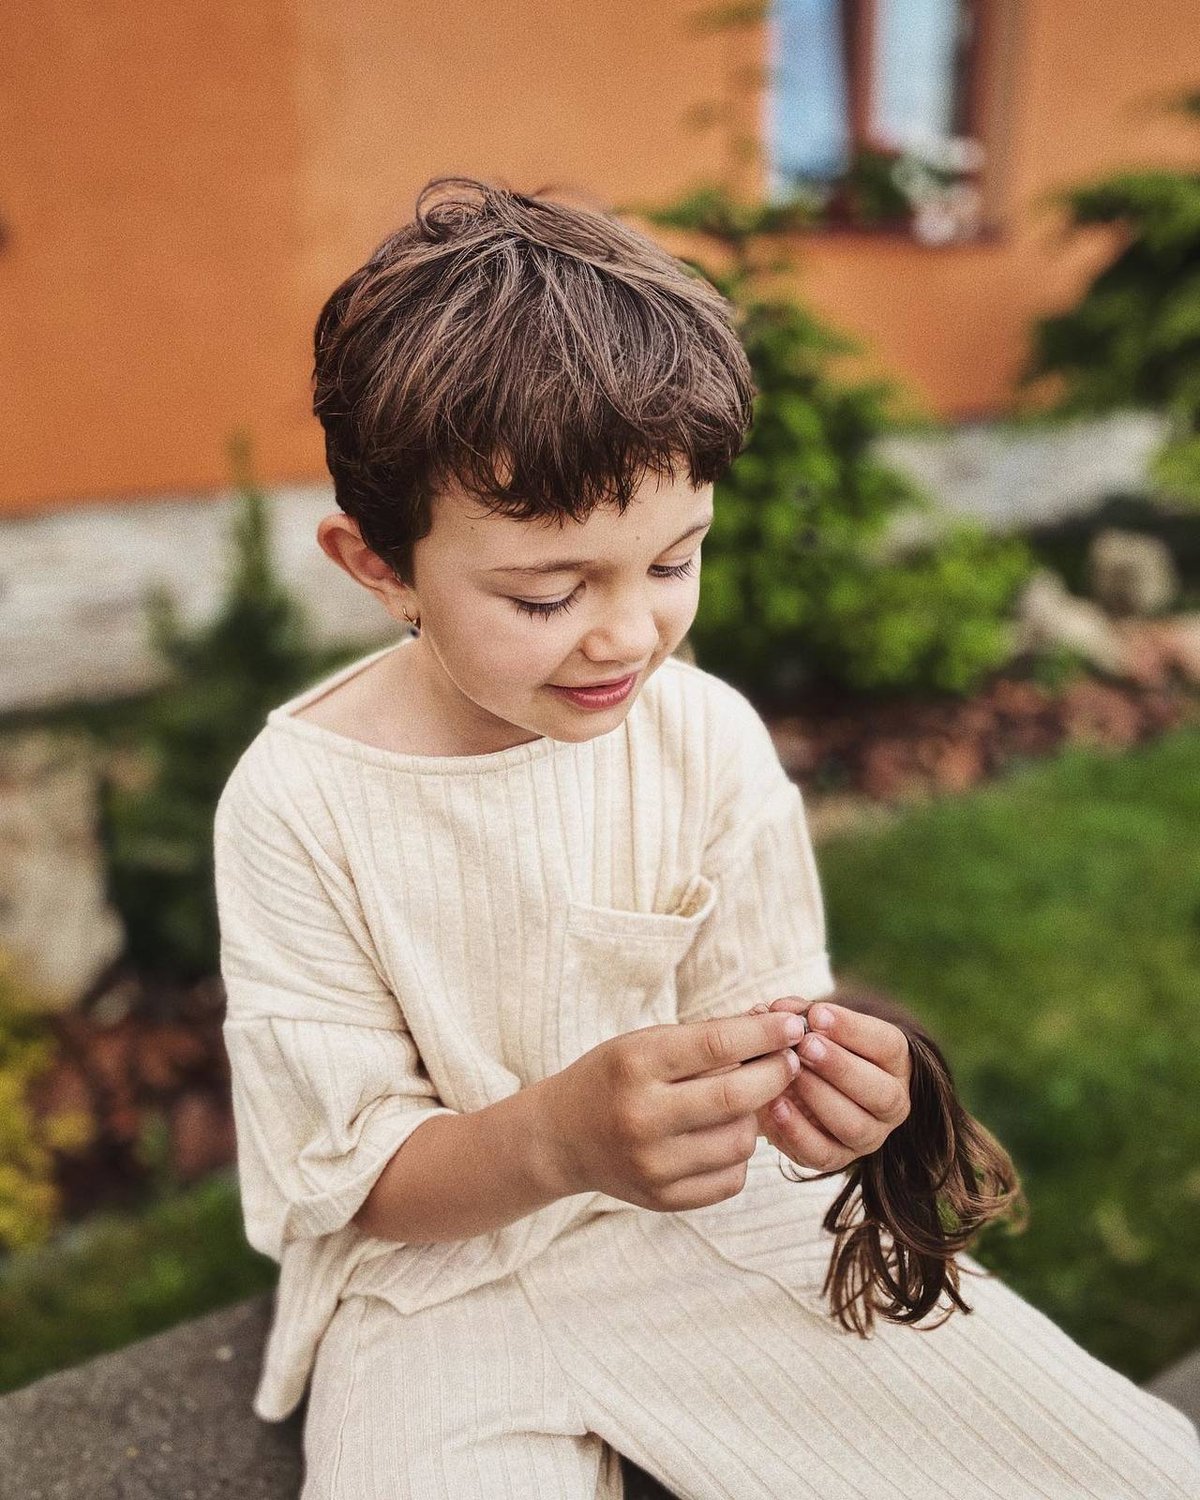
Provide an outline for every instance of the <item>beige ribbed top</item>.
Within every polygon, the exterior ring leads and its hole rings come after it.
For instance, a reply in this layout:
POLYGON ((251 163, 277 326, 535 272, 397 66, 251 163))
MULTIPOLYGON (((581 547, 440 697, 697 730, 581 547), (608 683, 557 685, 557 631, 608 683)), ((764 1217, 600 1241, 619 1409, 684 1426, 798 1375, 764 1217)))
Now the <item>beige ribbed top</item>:
POLYGON ((457 1242, 410 1245, 369 1237, 350 1222, 385 1165, 415 1127, 433 1114, 480 1109, 563 1067, 606 1038, 643 1026, 735 1013, 787 993, 816 998, 833 992, 819 884, 798 787, 786 776, 764 723, 747 698, 719 678, 674 656, 662 661, 617 729, 581 743, 542 738, 489 754, 433 758, 364 745, 293 713, 384 654, 376 651, 273 710, 227 781, 215 817, 216 883, 241 1199, 248 1243, 281 1264, 273 1321, 253 1410, 264 1420, 284 1419, 301 1400, 320 1338, 340 1296, 367 1289, 406 1311, 428 1307, 520 1267, 581 1215, 638 1208, 602 1194, 575 1194, 498 1230, 457 1242))

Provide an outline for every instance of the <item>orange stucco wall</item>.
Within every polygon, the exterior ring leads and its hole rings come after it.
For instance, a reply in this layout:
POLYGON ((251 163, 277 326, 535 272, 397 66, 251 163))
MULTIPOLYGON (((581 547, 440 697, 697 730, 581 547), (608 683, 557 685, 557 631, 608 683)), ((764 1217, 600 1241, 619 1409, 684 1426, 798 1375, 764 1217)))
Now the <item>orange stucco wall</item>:
POLYGON ((307 469, 312 455, 295 451, 303 413, 296 383, 304 351, 290 269, 298 240, 295 189, 299 158, 292 103, 296 27, 285 0, 258 0, 252 5, 117 0, 101 5, 33 0, 9 9, 0 65, 0 215, 9 236, 0 256, 0 506, 11 513, 102 495, 221 485, 225 481, 224 442, 239 422, 254 425, 264 466, 274 472, 307 469))
MULTIPOLYGON (((688 33, 695 0, 606 0, 586 7, 563 0, 515 0, 504 7, 367 0, 336 8, 305 0, 257 0, 255 6, 115 0, 103 6, 35 0, 12 11, 0 68, 0 217, 8 236, 0 255, 0 512, 15 514, 92 500, 219 488, 227 482, 225 440, 239 426, 252 432, 259 472, 270 481, 322 477, 320 430, 309 412, 310 330, 323 297, 410 208, 428 176, 464 171, 530 190, 549 184, 610 207, 671 196, 697 180, 726 173, 747 181, 728 132, 692 129, 688 111, 736 92, 739 69, 759 59, 761 35, 688 33)), ((1101 236, 1066 252, 1056 240, 1053 216, 1032 211, 1044 191, 1120 164, 1190 162, 1200 153, 1197 133, 1152 111, 1153 97, 1190 85, 1198 26, 1193 0, 1017 0, 1003 185, 1005 230, 995 242, 938 250, 869 235, 802 238, 799 287, 827 317, 871 344, 869 363, 900 378, 930 410, 952 416, 997 411, 1007 400, 1032 316, 1068 300, 1103 248, 1101 236)), ((742 124, 753 128, 757 101, 741 95, 742 124)))

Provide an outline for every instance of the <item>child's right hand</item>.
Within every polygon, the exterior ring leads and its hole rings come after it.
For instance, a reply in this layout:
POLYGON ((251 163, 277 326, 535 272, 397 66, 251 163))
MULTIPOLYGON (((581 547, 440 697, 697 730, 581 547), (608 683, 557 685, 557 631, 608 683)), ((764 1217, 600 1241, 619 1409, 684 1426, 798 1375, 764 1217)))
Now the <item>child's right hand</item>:
POLYGON ((784 1091, 800 1066, 792 1045, 805 1032, 800 1018, 782 1011, 642 1028, 605 1041, 538 1085, 541 1127, 551 1161, 550 1170, 563 1196, 594 1190, 652 1210, 675 1211, 713 1204, 741 1192, 758 1137, 757 1111, 784 1091))

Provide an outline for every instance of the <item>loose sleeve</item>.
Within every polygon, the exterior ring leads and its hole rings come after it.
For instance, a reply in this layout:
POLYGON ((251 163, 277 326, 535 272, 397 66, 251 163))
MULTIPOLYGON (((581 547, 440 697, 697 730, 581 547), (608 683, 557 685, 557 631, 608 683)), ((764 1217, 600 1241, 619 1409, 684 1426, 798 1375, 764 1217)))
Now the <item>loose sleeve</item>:
POLYGON ((786 774, 765 724, 748 698, 723 683, 722 722, 726 748, 714 803, 716 810, 706 848, 704 872, 717 888, 714 905, 680 966, 677 977, 680 1021, 692 1021, 739 1013, 787 994, 813 1000, 831 995, 836 987, 827 950, 823 899, 800 788, 786 774))
POLYGON ((417 1126, 435 1114, 454 1113, 440 1103, 405 1022, 399 1001, 383 981, 349 877, 313 838, 257 799, 242 781, 230 781, 216 812, 214 843, 222 973, 227 1000, 223 1031, 230 1067, 239 1184, 248 1243, 279 1262, 290 1241, 317 1239, 345 1229, 392 1156, 417 1126))

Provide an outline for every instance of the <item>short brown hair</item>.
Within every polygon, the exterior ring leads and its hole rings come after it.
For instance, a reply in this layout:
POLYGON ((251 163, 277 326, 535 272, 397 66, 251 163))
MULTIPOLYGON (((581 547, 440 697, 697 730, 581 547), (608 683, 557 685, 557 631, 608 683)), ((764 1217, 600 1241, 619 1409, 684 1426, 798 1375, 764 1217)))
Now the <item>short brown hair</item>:
POLYGON ((707 281, 646 236, 606 213, 568 206, 462 176, 431 179, 417 196, 414 219, 393 233, 328 297, 315 328, 314 410, 324 428, 327 461, 339 506, 357 521, 365 542, 411 584, 412 545, 432 527, 431 500, 439 489, 455 483, 493 511, 520 520, 566 515, 583 521, 601 500, 624 510, 648 470, 674 480, 680 459, 694 488, 716 481, 727 471, 748 437, 755 387, 728 301, 707 281))

